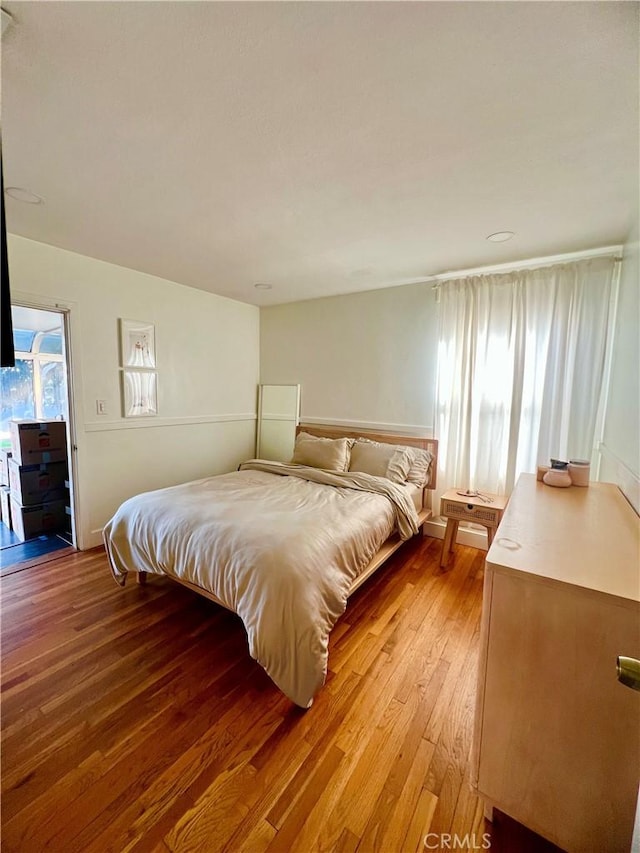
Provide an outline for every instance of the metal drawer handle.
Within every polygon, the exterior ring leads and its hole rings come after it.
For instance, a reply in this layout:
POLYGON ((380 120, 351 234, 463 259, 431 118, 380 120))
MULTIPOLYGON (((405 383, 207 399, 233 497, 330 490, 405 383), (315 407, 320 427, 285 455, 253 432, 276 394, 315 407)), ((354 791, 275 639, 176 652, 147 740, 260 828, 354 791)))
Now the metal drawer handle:
POLYGON ((634 658, 622 656, 617 656, 617 678, 624 685, 636 690, 640 691, 640 661, 634 658))

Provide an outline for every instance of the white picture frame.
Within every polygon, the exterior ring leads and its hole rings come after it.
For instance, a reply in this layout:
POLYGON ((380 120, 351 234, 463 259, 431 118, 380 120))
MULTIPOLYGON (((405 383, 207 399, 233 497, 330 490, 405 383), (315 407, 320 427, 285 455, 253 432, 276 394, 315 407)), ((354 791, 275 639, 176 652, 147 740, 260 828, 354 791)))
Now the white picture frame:
POLYGON ((151 417, 157 416, 158 412, 157 393, 157 372, 146 370, 135 370, 123 369, 122 374, 123 408, 123 417, 128 418, 151 417))
POLYGON ((155 329, 153 323, 124 319, 120 319, 120 326, 121 366, 125 368, 146 369, 156 369, 155 329))

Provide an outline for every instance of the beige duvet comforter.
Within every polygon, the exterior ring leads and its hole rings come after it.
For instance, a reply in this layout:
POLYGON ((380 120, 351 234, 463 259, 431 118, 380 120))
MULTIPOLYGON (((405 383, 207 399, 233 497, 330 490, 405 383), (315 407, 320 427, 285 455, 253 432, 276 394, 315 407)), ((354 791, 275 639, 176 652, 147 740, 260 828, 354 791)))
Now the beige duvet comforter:
POLYGON ((405 489, 388 480, 359 473, 338 474, 309 468, 255 460, 243 464, 240 471, 135 496, 124 503, 104 529, 104 540, 115 580, 124 585, 128 571, 141 571, 177 577, 208 590, 243 620, 248 636, 250 652, 277 685, 294 703, 307 708, 326 677, 329 631, 344 611, 350 586, 395 527, 406 540, 419 529, 415 507, 405 489))

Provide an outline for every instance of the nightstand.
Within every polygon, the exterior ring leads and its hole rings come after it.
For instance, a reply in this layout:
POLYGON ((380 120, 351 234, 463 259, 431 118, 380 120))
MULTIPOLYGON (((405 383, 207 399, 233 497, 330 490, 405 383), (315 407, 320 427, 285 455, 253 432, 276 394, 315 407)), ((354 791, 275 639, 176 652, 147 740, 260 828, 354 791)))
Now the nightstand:
POLYGON ((440 566, 445 567, 454 546, 460 521, 469 521, 483 526, 487 529, 488 547, 492 544, 494 534, 501 520, 508 501, 507 496, 500 496, 482 491, 476 496, 470 496, 458 494, 465 489, 451 489, 441 496, 441 504, 440 515, 447 518, 447 525, 443 545, 440 566))

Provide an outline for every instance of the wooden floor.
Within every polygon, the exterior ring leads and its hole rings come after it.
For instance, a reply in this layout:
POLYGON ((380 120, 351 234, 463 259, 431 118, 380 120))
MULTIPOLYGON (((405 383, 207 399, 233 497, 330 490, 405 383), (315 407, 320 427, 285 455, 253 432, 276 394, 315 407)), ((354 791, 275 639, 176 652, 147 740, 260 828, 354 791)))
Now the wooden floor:
POLYGON ((151 578, 144 588, 131 583, 123 590, 113 582, 102 550, 68 555, 2 579, 2 851, 11 851, 118 851, 232 851, 378 851, 394 853, 454 848, 442 834, 468 836, 466 849, 533 851, 554 849, 525 834, 513 842, 507 819, 489 825, 468 783, 484 552, 458 546, 447 573, 439 571, 440 541, 416 536, 354 595, 331 637, 328 680, 308 712, 292 706, 248 654, 245 632, 237 617, 163 578, 151 578))

